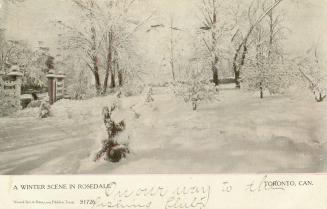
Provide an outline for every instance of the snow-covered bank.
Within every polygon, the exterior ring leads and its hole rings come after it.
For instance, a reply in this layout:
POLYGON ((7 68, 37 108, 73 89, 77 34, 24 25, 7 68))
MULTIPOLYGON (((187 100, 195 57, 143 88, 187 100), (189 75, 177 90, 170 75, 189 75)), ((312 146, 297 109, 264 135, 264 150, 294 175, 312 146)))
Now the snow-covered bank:
MULTIPOLYGON (((74 101, 64 100, 60 101, 53 106, 53 117, 44 120, 52 127, 57 124, 61 129, 56 131, 62 134, 63 140, 46 143, 47 146, 41 145, 32 145, 27 148, 11 149, 1 152, 0 173, 10 173, 11 169, 18 173, 42 174, 57 173, 104 173, 128 174, 141 173, 209 173, 254 172, 311 172, 326 171, 325 153, 327 132, 324 127, 327 122, 326 108, 327 103, 316 103, 311 97, 293 93, 279 96, 272 96, 260 99, 254 94, 231 89, 220 90, 219 101, 212 103, 200 105, 198 111, 192 111, 191 104, 186 104, 165 91, 159 91, 153 96, 154 102, 145 105, 143 97, 123 97, 120 102, 120 109, 114 115, 115 120, 125 120, 127 127, 126 132, 120 136, 119 140, 128 141, 131 151, 127 158, 115 164, 102 160, 98 162, 93 162, 94 154, 101 148, 101 140, 105 139, 106 134, 101 115, 102 107, 116 101, 112 96, 96 98, 84 101, 74 101), (37 164, 38 158, 48 156, 37 164), (46 154, 45 150, 50 151, 51 157, 46 154), (28 167, 28 163, 33 161, 33 166, 28 167), (26 169, 18 169, 24 164, 26 169), (18 159, 25 159, 21 163, 18 159)), ((1 127, 10 122, 0 122, 1 127)), ((25 120, 39 121, 39 119, 29 119, 25 120)), ((9 142, 2 142, 4 145, 9 142)))

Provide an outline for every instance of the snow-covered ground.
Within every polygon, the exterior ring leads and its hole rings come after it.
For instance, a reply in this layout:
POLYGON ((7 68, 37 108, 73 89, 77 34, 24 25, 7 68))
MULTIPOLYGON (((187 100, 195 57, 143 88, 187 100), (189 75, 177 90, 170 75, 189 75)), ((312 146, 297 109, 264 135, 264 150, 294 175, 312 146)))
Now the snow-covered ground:
POLYGON ((126 159, 116 164, 105 161, 93 162, 94 154, 101 148, 101 140, 105 139, 106 135, 101 115, 102 107, 110 104, 116 100, 113 96, 101 97, 83 101, 61 100, 52 106, 53 117, 42 119, 37 119, 37 109, 26 109, 9 118, 0 118, 0 174, 104 174, 167 173, 209 173, 308 172, 318 172, 327 171, 326 152, 327 131, 325 127, 327 123, 327 102, 316 103, 311 94, 304 91, 295 93, 291 92, 284 95, 270 96, 260 100, 257 94, 250 93, 230 88, 222 87, 219 97, 219 101, 213 103, 201 104, 197 111, 192 111, 191 105, 175 98, 167 88, 155 88, 153 97, 155 101, 149 104, 144 104, 144 96, 124 97, 120 100, 120 108, 113 117, 118 121, 124 119, 127 125, 127 130, 119 137, 119 141, 128 141, 131 152, 126 159), (130 109, 132 105, 135 112, 130 109))

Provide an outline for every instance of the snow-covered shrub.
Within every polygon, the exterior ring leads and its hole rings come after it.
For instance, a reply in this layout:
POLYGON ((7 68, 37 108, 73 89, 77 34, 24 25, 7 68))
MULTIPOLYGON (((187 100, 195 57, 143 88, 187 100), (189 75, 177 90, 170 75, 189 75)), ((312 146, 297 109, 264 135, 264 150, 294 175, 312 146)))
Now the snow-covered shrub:
POLYGON ((46 74, 36 66, 32 66, 27 70, 29 71, 25 72, 23 77, 22 78, 22 87, 21 85, 22 92, 27 92, 31 90, 42 92, 46 92, 47 82, 46 74))
POLYGON ((134 110, 135 104, 131 106, 130 105, 130 110, 134 113, 134 117, 135 119, 139 119, 141 116, 140 112, 139 114, 135 109, 134 110))
POLYGON ((90 84, 88 75, 86 74, 85 70, 82 70, 78 75, 75 79, 74 77, 72 84, 67 87, 67 92, 71 99, 80 100, 82 100, 94 97, 95 95, 96 97, 96 92, 94 92, 94 87, 90 84))
POLYGON ((19 105, 18 103, 17 105, 17 100, 18 102, 20 101, 15 98, 11 98, 13 97, 6 96, 0 92, 0 117, 5 116, 7 116, 21 109, 19 105))
POLYGON ((153 92, 153 91, 152 87, 149 87, 146 92, 145 101, 145 103, 150 103, 154 101, 153 96, 152 98, 153 92))
POLYGON ((150 83, 149 86, 154 87, 168 87, 171 83, 167 81, 160 81, 162 82, 150 83))
POLYGON ((39 113, 39 117, 42 118, 46 118, 50 116, 51 114, 51 107, 49 103, 45 101, 43 101, 40 106, 39 113))
POLYGON ((218 90, 214 84, 209 81, 210 80, 202 76, 204 74, 201 72, 192 72, 187 76, 187 80, 183 81, 180 81, 173 84, 173 91, 175 95, 183 98, 186 103, 191 103, 192 105, 193 110, 197 110, 198 107, 201 102, 211 102, 215 100, 217 100, 218 90))
POLYGON ((2 81, 0 76, 0 117, 4 116, 8 116, 16 112, 21 109, 20 100, 19 96, 6 93, 5 94, 4 88, 1 83, 2 81))
POLYGON ((77 100, 83 100, 91 98, 95 96, 97 94, 95 94, 93 89, 91 86, 83 85, 79 84, 81 83, 75 83, 77 84, 73 84, 67 87, 67 92, 69 96, 69 98, 77 100))
POLYGON ((123 95, 122 96, 122 92, 119 88, 114 97, 113 103, 113 106, 118 109, 118 110, 122 108, 122 105, 121 98, 123 95))
POLYGON ((41 100, 33 100, 35 101, 31 101, 27 106, 27 108, 31 108, 40 107, 42 102, 41 100))
POLYGON ((116 138, 121 132, 125 130, 126 126, 124 121, 117 122, 113 121, 112 117, 111 117, 113 112, 116 108, 117 107, 113 104, 109 110, 109 107, 104 107, 102 113, 102 114, 108 137, 107 139, 102 142, 102 149, 97 153, 95 157, 95 161, 99 160, 102 156, 105 156, 105 159, 110 161, 113 162, 118 162, 123 158, 129 153, 128 145, 123 145, 119 144, 116 140, 116 138))
POLYGON ((263 98, 263 93, 267 91, 271 95, 282 93, 292 85, 298 77, 298 73, 294 70, 290 69, 283 65, 270 65, 272 66, 264 65, 258 66, 253 63, 248 63, 244 68, 242 76, 242 80, 244 89, 251 90, 255 90, 260 92, 260 97, 263 98))
POLYGON ((124 84, 123 89, 122 87, 122 92, 125 97, 135 96, 137 95, 141 95, 144 90, 144 86, 145 87, 143 83, 139 81, 135 81, 137 80, 133 81, 130 81, 124 84))
MULTIPOLYGON (((271 13, 267 14, 267 19, 258 22, 256 26, 253 30, 251 36, 249 36, 249 43, 252 42, 246 48, 246 53, 242 62, 243 69, 241 72, 243 86, 249 90, 255 90, 260 92, 260 98, 264 98, 264 93, 267 92, 271 95, 285 92, 293 83, 294 79, 298 75, 297 71, 290 67, 288 62, 289 58, 289 54, 285 53, 284 42, 286 38, 286 34, 289 32, 283 20, 284 14, 275 14, 271 13)), ((266 10, 266 1, 260 6, 257 5, 257 9, 252 10, 254 16, 266 10)))

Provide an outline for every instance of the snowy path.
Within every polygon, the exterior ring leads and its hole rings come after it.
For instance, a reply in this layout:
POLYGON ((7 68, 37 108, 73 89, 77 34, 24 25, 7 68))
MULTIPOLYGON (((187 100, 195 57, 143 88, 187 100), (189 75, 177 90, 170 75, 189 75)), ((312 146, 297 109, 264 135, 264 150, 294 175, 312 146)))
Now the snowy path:
POLYGON ((64 163, 59 166, 49 169, 48 173, 76 173, 79 166, 79 159, 87 157, 84 153, 87 153, 92 141, 88 136, 88 128, 89 124, 84 124, 64 123, 60 124, 54 120, 41 120, 34 118, 11 118, 6 120, 6 122, 0 122, 0 174, 21 174, 38 173, 37 169, 54 160, 60 158, 64 158, 64 163), (77 132, 72 132, 72 130, 80 130, 77 132))

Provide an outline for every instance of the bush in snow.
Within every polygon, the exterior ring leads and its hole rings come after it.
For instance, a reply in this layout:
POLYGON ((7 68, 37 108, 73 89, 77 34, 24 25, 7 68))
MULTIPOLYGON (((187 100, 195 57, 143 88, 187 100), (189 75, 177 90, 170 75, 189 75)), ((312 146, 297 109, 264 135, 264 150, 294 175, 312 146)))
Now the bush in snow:
MULTIPOLYGON (((267 92, 272 95, 273 94, 282 93, 292 85, 294 80, 298 76, 298 72, 289 67, 287 63, 288 57, 286 52, 285 54, 284 42, 289 31, 283 20, 285 15, 275 10, 266 14, 267 18, 257 23, 252 32, 251 36, 249 36, 249 43, 246 52, 246 59, 242 60, 244 69, 242 70, 241 75, 244 86, 251 90, 256 90, 260 92, 260 98, 264 98, 264 92, 267 92)), ((264 1, 252 7, 251 5, 251 11, 248 13, 254 16, 266 11, 266 8, 272 3, 269 1, 264 1)))
POLYGON ((130 80, 132 81, 129 81, 123 86, 122 91, 123 95, 127 97, 139 95, 141 95, 144 89, 144 84, 139 81, 133 80, 135 81, 130 80))
POLYGON ((134 109, 135 105, 135 104, 131 106, 130 105, 130 110, 134 113, 134 117, 137 119, 141 117, 141 114, 139 113, 134 109))
POLYGON ((51 114, 51 110, 50 112, 51 107, 49 103, 44 101, 44 102, 41 103, 39 113, 39 117, 42 118, 46 118, 50 116, 51 114))
POLYGON ((115 94, 113 102, 113 106, 118 109, 121 109, 122 107, 121 97, 123 96, 122 93, 122 92, 119 88, 118 90, 115 94))
POLYGON ((267 92, 271 95, 275 94, 282 93, 291 86, 298 76, 298 72, 292 68, 284 56, 282 50, 270 45, 262 28, 263 27, 259 27, 253 39, 254 43, 255 43, 253 48, 249 49, 248 54, 248 58, 244 64, 244 69, 242 72, 242 81, 246 89, 251 90, 255 90, 260 92, 260 98, 264 98, 264 92, 267 92))
POLYGON ((153 95, 153 91, 152 87, 149 87, 146 94, 145 102, 148 103, 155 101, 154 100, 152 96, 153 95))
POLYGON ((96 95, 94 91, 94 87, 90 85, 89 80, 89 78, 85 71, 86 70, 83 70, 79 72, 78 76, 75 77, 72 84, 67 87, 67 93, 68 93, 70 98, 73 99, 78 100, 82 100, 94 97, 96 95))
POLYGON ((191 103, 192 105, 193 110, 197 110, 198 107, 201 102, 209 102, 213 101, 217 99, 218 90, 214 84, 214 83, 209 82, 207 78, 202 78, 203 73, 199 72, 194 72, 196 73, 191 73, 186 81, 182 81, 174 83, 173 86, 173 90, 175 95, 183 98, 186 103, 191 103))
POLYGON ((112 117, 111 117, 113 112, 116 108, 115 104, 113 104, 109 110, 109 107, 104 107, 102 113, 102 114, 108 137, 107 139, 103 141, 102 148, 96 155, 95 157, 95 161, 99 160, 101 157, 105 155, 105 159, 110 161, 113 162, 119 162, 122 158, 126 157, 126 154, 130 152, 127 145, 122 145, 120 144, 115 140, 118 135, 123 131, 124 131, 126 126, 124 121, 117 122, 113 121, 112 117))
POLYGON ((7 97, 2 97, 0 94, 0 117, 5 116, 7 116, 17 111, 18 110, 19 110, 18 106, 16 105, 16 101, 6 96, 7 97))
POLYGON ((42 101, 40 100, 33 100, 35 101, 31 101, 27 106, 27 108, 31 108, 40 107, 42 103, 42 101))
POLYGON ((271 95, 282 93, 291 86, 296 79, 298 79, 298 73, 290 68, 281 64, 279 65, 270 65, 270 66, 263 64, 258 65, 253 63, 249 61, 244 68, 244 72, 242 76, 243 85, 245 89, 251 90, 255 90, 260 92, 260 98, 264 98, 264 92, 267 91, 271 95))

